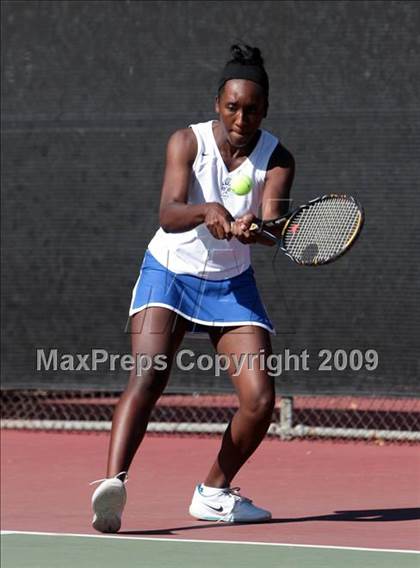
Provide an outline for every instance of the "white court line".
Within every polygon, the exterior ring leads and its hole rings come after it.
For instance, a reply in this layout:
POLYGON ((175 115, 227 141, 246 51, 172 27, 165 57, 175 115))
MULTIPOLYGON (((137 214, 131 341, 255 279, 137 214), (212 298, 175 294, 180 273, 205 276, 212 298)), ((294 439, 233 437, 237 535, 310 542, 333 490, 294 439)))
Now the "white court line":
POLYGON ((326 549, 371 552, 383 552, 413 554, 420 554, 420 550, 387 549, 377 548, 352 547, 340 546, 319 545, 286 543, 277 543, 246 541, 218 540, 188 539, 153 537, 141 537, 106 534, 101 535, 69 533, 39 532, 25 531, 1 530, 0 535, 22 535, 45 536, 55 536, 110 539, 142 541, 176 542, 185 543, 227 544, 267 546, 273 546, 299 548, 305 548, 326 549))

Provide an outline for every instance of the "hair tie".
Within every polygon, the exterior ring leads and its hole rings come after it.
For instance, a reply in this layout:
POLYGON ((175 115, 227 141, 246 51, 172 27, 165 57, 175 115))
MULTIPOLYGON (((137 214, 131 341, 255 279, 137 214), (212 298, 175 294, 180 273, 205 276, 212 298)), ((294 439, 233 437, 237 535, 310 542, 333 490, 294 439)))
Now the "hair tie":
POLYGON ((269 86, 269 81, 268 76, 264 68, 258 65, 250 64, 243 64, 235 61, 231 61, 226 64, 219 81, 218 91, 220 91, 227 81, 233 79, 243 79, 252 81, 260 85, 268 98, 269 86))

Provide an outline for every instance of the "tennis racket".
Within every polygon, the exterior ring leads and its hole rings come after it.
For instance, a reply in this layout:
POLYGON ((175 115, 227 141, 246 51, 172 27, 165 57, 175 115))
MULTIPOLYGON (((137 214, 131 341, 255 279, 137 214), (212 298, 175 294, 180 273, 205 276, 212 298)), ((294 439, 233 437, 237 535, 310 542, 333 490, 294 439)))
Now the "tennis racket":
POLYGON ((351 248, 360 233, 363 226, 364 218, 363 208, 353 196, 330 194, 312 200, 284 216, 270 221, 257 220, 250 226, 250 230, 259 232, 277 243, 280 249, 291 259, 298 264, 308 266, 316 266, 333 262, 351 248), (283 226, 280 239, 269 231, 277 226, 283 226))

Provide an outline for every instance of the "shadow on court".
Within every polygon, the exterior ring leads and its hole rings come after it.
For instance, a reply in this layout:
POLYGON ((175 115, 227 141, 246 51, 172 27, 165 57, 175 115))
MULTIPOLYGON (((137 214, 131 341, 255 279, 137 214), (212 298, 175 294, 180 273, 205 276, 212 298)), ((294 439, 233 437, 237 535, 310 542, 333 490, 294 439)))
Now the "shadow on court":
MULTIPOLYGON (((292 518, 274 518, 263 523, 254 523, 255 524, 273 524, 296 523, 315 521, 336 521, 359 522, 387 522, 420 520, 420 508, 396 508, 394 509, 377 509, 342 511, 337 511, 333 514, 292 518)), ((145 530, 133 531, 120 531, 119 535, 174 535, 181 531, 199 530, 201 529, 238 526, 240 524, 245 524, 249 525, 253 523, 244 523, 228 524, 215 522, 211 523, 204 522, 196 525, 183 526, 164 529, 145 530)))

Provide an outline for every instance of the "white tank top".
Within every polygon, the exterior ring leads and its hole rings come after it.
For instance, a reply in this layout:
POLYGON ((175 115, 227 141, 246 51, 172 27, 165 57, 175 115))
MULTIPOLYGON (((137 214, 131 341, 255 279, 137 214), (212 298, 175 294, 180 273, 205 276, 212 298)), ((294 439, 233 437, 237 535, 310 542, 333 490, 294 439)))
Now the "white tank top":
MULTIPOLYGON (((234 170, 229 172, 222 158, 214 137, 212 125, 213 121, 190 125, 197 139, 197 154, 193 164, 188 197, 188 204, 201 204, 211 202, 217 202, 223 205, 235 219, 249 212, 257 216, 262 200, 262 192, 265 180, 267 165, 271 155, 278 143, 278 139, 265 130, 261 130, 261 134, 257 144, 249 156, 234 170), (246 195, 238 195, 230 189, 231 183, 239 175, 248 177, 251 181, 251 189, 246 195)), ((161 227, 149 243, 149 250, 156 260, 174 273, 185 273, 213 280, 220 280, 237 276, 250 266, 250 245, 244 245, 234 238, 229 241, 215 239, 203 223, 193 229, 180 233, 167 233, 161 227)))

